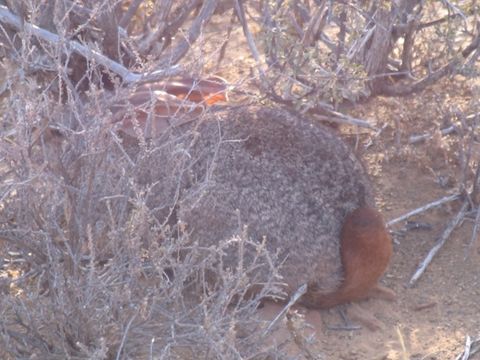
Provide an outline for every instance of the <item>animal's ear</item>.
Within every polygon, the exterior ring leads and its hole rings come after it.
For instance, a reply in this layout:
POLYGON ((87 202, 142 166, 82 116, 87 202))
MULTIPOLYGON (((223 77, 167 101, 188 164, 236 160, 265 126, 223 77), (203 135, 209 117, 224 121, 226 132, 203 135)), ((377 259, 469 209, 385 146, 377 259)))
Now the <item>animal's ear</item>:
POLYGON ((226 81, 219 77, 212 77, 204 80, 197 80, 190 78, 182 78, 178 80, 169 80, 141 85, 132 91, 125 100, 116 102, 111 108, 113 115, 112 123, 121 123, 120 131, 129 135, 136 137, 136 126, 141 130, 146 138, 152 138, 160 136, 168 128, 189 121, 194 117, 200 115, 208 106, 221 101, 227 101, 227 91, 228 85, 226 81))
POLYGON ((227 90, 228 92, 228 84, 225 79, 217 76, 213 76, 206 79, 181 78, 176 80, 162 81, 151 85, 152 89, 160 89, 180 99, 185 99, 192 102, 205 104, 206 105, 212 105, 218 102, 224 102, 228 101, 227 90))
POLYGON ((211 105, 218 102, 228 102, 228 93, 227 95, 228 88, 228 84, 224 78, 218 77, 211 77, 205 80, 201 80, 198 85, 205 101, 207 105, 211 105))
POLYGON ((111 108, 113 115, 112 122, 121 124, 119 130, 125 134, 134 137, 138 136, 138 130, 142 132, 145 138, 155 138, 161 136, 170 126, 176 126, 189 121, 196 116, 198 116, 206 109, 203 105, 180 99, 162 90, 155 90, 141 86, 125 100, 117 103, 111 108))

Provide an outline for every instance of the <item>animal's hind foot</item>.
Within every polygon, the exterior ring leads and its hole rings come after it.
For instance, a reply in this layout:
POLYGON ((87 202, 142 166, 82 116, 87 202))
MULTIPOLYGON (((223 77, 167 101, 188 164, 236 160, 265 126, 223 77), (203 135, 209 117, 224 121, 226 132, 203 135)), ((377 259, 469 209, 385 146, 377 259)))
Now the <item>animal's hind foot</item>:
POLYGON ((396 293, 392 290, 386 287, 385 287, 378 284, 377 285, 370 289, 368 295, 369 298, 376 298, 385 300, 390 301, 395 301, 397 297, 396 293))
POLYGON ((348 318, 353 321, 357 322, 363 327, 365 327, 371 331, 377 331, 383 329, 383 323, 379 320, 369 311, 364 309, 358 304, 353 303, 348 306, 347 313, 348 318))

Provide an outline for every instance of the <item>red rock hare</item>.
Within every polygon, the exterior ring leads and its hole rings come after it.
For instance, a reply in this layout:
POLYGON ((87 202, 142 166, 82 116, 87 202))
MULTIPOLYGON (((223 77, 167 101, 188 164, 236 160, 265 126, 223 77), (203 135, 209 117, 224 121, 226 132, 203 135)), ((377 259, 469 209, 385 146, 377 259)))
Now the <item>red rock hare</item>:
MULTIPOLYGON (((219 77, 197 81, 187 79, 142 86, 128 100, 136 109, 134 116, 142 128, 147 118, 152 118, 150 136, 155 137, 171 130, 176 117, 181 140, 174 141, 175 152, 189 155, 188 176, 183 176, 181 194, 176 205, 176 218, 185 224, 192 240, 203 246, 211 247, 240 233, 246 224, 249 239, 260 242, 265 238, 268 251, 278 254, 281 265, 280 272, 286 285, 286 292, 290 295, 303 284, 308 284, 307 291, 299 301, 309 308, 324 308, 368 297, 372 293, 386 292, 377 285, 389 262, 392 252, 392 244, 381 215, 375 208, 371 185, 364 168, 345 143, 328 128, 294 116, 282 110, 259 107, 237 107, 210 114, 197 121, 205 107, 195 107, 196 102, 211 105, 218 101, 226 101, 227 82, 219 77), (182 99, 188 99, 191 105, 185 106, 182 99), (182 121, 181 114, 190 114, 182 121)), ((169 152, 162 155, 160 164, 147 164, 148 171, 160 171, 161 175, 149 174, 153 178, 163 178, 179 169, 169 152)), ((131 118, 125 117, 126 112, 119 110, 115 112, 116 121, 123 121, 123 131, 134 135, 131 118)), ((238 252, 228 250, 223 261, 226 266, 237 264, 238 252)), ((255 275, 257 284, 267 280, 268 266, 264 265, 255 275)), ((164 195, 173 194, 177 189, 177 182, 171 186, 162 186, 164 195)), ((251 247, 245 256, 253 258, 255 252, 251 247)))
MULTIPOLYGON (((310 308, 324 308, 367 297, 377 289, 377 283, 387 267, 392 251, 392 244, 381 215, 375 208, 370 181, 363 166, 344 142, 324 126, 293 116, 283 110, 254 107, 245 107, 210 115, 196 126, 188 152, 191 159, 191 181, 184 191, 197 196, 186 196, 180 201, 177 216, 186 225, 192 239, 203 246, 210 246, 239 234, 243 225, 248 225, 248 238, 259 242, 265 237, 268 250, 277 253, 282 264, 280 271, 290 295, 303 284, 308 284, 307 293, 300 299, 300 303, 310 308)), ((225 254, 224 264, 236 264, 237 252, 233 251, 225 254)), ((256 280, 266 279, 268 266, 258 268, 256 280)), ((252 257, 256 254, 245 254, 252 257)))

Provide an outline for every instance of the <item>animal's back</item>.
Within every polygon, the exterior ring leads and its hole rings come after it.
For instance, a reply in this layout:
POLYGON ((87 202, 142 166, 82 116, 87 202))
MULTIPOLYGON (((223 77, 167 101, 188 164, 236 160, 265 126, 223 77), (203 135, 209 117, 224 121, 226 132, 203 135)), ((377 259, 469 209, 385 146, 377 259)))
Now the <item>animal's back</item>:
MULTIPOLYGON (((327 128, 296 117, 277 109, 249 108, 243 111, 232 111, 199 124, 197 139, 189 152, 193 162, 191 182, 188 191, 180 204, 179 217, 187 225, 193 239, 203 245, 212 245, 241 233, 243 225, 248 225, 248 235, 252 240, 260 242, 265 236, 268 249, 274 253, 278 251, 279 257, 283 264, 280 272, 288 286, 288 292, 294 291, 304 283, 309 283, 309 290, 319 293, 329 293, 339 288, 343 278, 343 271, 340 253, 340 234, 345 215, 360 207, 373 205, 372 193, 365 170, 346 145, 327 128)), ((225 264, 236 264, 238 254, 234 250, 226 255, 225 264)), ((259 271, 257 280, 262 281, 268 268, 266 266, 259 271)))

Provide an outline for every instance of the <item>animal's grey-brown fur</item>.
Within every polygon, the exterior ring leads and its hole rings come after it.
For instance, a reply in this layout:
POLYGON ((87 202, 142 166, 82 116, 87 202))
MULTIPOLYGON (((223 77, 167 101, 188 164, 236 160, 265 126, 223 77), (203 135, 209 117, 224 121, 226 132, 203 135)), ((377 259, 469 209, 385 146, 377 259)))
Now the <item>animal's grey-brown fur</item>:
MULTIPOLYGON (((191 179, 179 203, 178 219, 186 224, 193 240, 204 246, 214 245, 241 233, 243 225, 248 225, 248 234, 251 240, 260 242, 265 236, 268 249, 274 253, 278 251, 283 264, 280 272, 288 286, 288 292, 294 291, 304 283, 309 283, 309 289, 328 292, 337 289, 342 280, 342 268, 339 250, 339 235, 345 215, 363 204, 372 205, 372 191, 364 168, 345 143, 325 127, 307 120, 298 118, 278 109, 248 108, 218 115, 201 123, 196 129, 197 133, 188 153, 192 163, 190 170, 191 179)), ((226 253, 224 264, 235 266, 237 253, 233 251, 226 253)), ((268 268, 259 269, 260 277, 268 268)))

